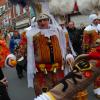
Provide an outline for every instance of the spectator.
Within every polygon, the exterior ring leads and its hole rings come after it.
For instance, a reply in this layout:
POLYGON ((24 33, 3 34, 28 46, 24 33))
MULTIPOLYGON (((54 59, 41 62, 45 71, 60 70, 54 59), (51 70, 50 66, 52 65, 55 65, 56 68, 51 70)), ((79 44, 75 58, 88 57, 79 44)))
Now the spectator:
POLYGON ((81 44, 80 39, 81 35, 79 30, 75 27, 75 23, 72 21, 71 20, 68 24, 67 30, 68 30, 70 40, 72 44, 73 48, 76 53, 77 54, 81 54, 81 44))
POLYGON ((13 34, 13 36, 11 37, 9 46, 11 54, 12 53, 14 53, 14 50, 18 45, 20 41, 20 35, 16 30, 13 34))

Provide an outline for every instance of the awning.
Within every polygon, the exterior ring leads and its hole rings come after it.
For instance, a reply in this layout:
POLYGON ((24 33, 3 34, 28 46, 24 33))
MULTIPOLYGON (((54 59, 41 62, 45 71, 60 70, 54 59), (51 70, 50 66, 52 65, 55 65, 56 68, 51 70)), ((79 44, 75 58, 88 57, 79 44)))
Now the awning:
POLYGON ((29 19, 23 19, 25 20, 21 20, 16 22, 16 27, 15 25, 16 29, 20 29, 23 28, 28 27, 30 22, 29 23, 29 19))

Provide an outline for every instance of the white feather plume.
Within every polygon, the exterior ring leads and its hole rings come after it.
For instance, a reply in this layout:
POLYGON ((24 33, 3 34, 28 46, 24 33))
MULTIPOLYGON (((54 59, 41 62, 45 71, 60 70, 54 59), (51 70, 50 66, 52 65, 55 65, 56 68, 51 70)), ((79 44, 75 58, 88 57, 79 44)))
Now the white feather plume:
MULTIPOLYGON (((54 14, 61 14, 59 15, 64 14, 68 14, 72 12, 74 7, 75 0, 51 0, 49 4, 50 12, 54 14)), ((100 0, 76 0, 77 2, 78 8, 79 6, 79 11, 84 14, 89 14, 93 12, 94 11, 99 11, 100 9, 100 0)))
POLYGON ((49 2, 50 11, 51 13, 56 14, 64 14, 69 13, 73 11, 74 0, 51 0, 50 4, 49 2))

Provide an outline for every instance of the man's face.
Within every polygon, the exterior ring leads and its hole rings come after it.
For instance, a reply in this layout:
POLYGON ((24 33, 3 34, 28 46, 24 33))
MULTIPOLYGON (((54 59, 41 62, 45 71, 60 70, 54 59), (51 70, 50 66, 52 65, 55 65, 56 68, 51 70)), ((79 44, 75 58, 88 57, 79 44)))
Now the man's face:
POLYGON ((75 28, 74 22, 69 22, 68 27, 71 29, 75 28))
POLYGON ((98 25, 98 19, 95 19, 93 22, 94 25, 98 25))
POLYGON ((40 29, 47 29, 49 24, 49 19, 42 19, 38 21, 37 22, 40 29))
POLYGON ((18 32, 14 32, 14 36, 17 37, 18 36, 18 32))
POLYGON ((100 24, 100 19, 98 19, 98 24, 100 24))

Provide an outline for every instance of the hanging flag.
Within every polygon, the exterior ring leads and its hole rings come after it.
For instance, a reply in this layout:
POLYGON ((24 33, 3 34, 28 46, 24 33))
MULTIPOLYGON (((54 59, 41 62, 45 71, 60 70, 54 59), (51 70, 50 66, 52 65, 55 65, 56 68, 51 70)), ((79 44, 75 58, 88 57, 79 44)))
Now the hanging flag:
POLYGON ((75 0, 74 6, 73 13, 78 13, 79 11, 78 4, 77 6, 77 1, 75 0))

